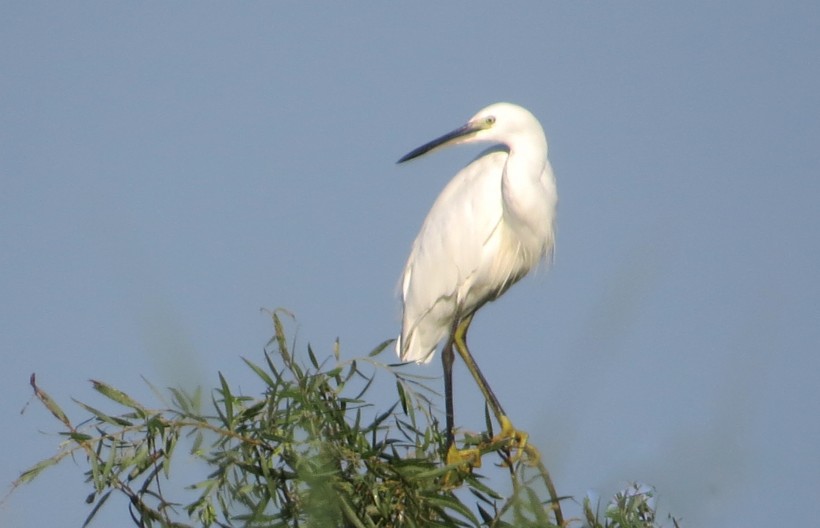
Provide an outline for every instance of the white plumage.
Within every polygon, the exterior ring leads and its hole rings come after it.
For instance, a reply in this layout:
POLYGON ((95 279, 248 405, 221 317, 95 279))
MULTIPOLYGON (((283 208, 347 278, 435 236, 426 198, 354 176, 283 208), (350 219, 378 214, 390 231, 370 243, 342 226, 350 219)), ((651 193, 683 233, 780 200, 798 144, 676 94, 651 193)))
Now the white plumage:
POLYGON ((496 103, 481 110, 462 127, 409 153, 400 162, 414 158, 445 144, 493 142, 498 144, 482 153, 451 180, 434 203, 414 243, 403 274, 401 294, 403 306, 402 330, 397 343, 397 353, 402 360, 426 363, 431 360, 439 343, 452 335, 459 323, 468 318, 485 303, 495 299, 552 253, 554 242, 554 225, 557 194, 553 173, 547 157, 547 142, 541 125, 531 113, 522 107, 508 103, 496 103))

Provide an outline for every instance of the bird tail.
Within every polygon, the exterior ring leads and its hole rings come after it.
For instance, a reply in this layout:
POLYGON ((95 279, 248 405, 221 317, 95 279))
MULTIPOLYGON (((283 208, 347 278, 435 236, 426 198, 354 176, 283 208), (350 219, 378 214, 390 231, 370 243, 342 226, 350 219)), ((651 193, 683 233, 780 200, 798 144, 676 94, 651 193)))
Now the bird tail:
POLYGON ((431 349, 424 349, 424 347, 416 346, 413 334, 408 334, 406 342, 400 334, 396 340, 396 352, 400 360, 404 362, 414 361, 419 364, 424 364, 428 363, 432 360, 435 350, 435 346, 431 349))

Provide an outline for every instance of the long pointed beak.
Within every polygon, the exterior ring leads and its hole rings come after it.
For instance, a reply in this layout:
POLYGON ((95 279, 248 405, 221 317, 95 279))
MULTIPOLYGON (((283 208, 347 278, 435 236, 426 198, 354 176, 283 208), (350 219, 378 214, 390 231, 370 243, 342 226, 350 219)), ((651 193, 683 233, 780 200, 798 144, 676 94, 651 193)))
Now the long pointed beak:
POLYGON ((447 144, 456 142, 460 139, 470 135, 484 128, 478 123, 468 123, 454 130, 415 149, 410 152, 397 161, 397 163, 402 163, 423 155, 428 152, 436 148, 447 144))

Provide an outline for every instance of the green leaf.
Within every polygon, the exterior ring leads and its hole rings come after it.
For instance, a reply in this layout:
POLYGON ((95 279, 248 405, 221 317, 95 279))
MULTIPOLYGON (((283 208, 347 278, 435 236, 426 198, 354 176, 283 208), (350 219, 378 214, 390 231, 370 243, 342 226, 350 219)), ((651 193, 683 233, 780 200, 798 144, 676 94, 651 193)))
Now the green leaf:
POLYGON ((314 367, 315 369, 319 369, 319 362, 318 362, 310 344, 307 345, 307 350, 311 363, 314 367))
POLYGON ((255 364, 249 360, 245 358, 241 358, 245 363, 249 367, 256 373, 258 377, 270 387, 275 387, 276 383, 263 369, 255 364))
POLYGON ((380 354, 391 344, 395 342, 395 338, 391 338, 384 341, 375 347, 368 355, 368 357, 374 357, 380 354))
POLYGON ((37 386, 36 381, 35 374, 31 374, 30 379, 30 384, 34 390, 37 397, 53 415, 67 427, 72 428, 71 424, 67 416, 53 399, 44 391, 37 386))
POLYGON ((94 517, 101 508, 106 502, 114 490, 110 490, 102 495, 95 505, 92 510, 86 518, 82 526, 84 528, 89 525, 94 517))
POLYGON ((222 403, 223 403, 225 411, 225 422, 229 430, 233 430, 234 423, 233 404, 233 397, 231 394, 230 388, 226 380, 221 372, 218 373, 221 386, 222 403))
POLYGON ((367 379, 367 380, 366 384, 364 386, 358 393, 355 397, 356 400, 360 399, 369 389, 372 384, 374 379, 375 379, 375 375, 365 379, 367 379))
POLYGON ((288 365, 292 363, 292 359, 289 353, 283 326, 277 310, 273 314, 273 319, 275 332, 275 336, 279 351, 285 361, 288 365))
POLYGON ((526 490, 531 508, 536 516, 537 523, 542 526, 546 526, 549 522, 549 517, 539 498, 533 489, 527 486, 526 490))
POLYGON ((487 512, 484 508, 482 508, 480 504, 479 505, 478 503, 477 508, 482 519, 485 524, 489 524, 493 521, 494 517, 487 512))
POLYGON ((400 400, 402 410, 406 415, 408 412, 408 408, 407 397, 405 393, 404 389, 400 380, 397 380, 396 383, 397 392, 400 400))
POLYGON ((204 438, 203 432, 199 429, 195 434, 193 443, 191 448, 190 453, 196 456, 201 456, 201 448, 204 438))
MULTIPOLYGON (((536 493, 549 478, 542 464, 530 466, 523 461, 510 468, 493 471, 492 476, 511 480, 513 491, 501 495, 490 487, 496 484, 477 473, 463 475, 458 491, 441 485, 451 468, 441 465, 440 454, 444 441, 433 409, 441 407, 441 396, 423 385, 427 379, 368 358, 340 361, 340 345, 336 340, 332 357, 322 358, 308 345, 294 353, 284 332, 283 312, 273 313, 275 333, 264 353, 264 364, 242 359, 255 374, 241 392, 219 371, 219 384, 206 392, 214 406, 201 415, 201 388, 195 397, 179 389, 167 389, 166 398, 152 385, 153 394, 170 409, 156 411, 103 382, 93 381, 95 390, 129 409, 116 416, 77 401, 86 417, 76 429, 69 424, 65 414, 33 385, 55 418, 67 426, 58 455, 40 462, 22 474, 16 483, 28 482, 67 456, 83 464, 94 507, 86 522, 90 522, 115 491, 125 498, 134 522, 145 527, 165 526, 179 528, 184 521, 200 526, 318 527, 325 521, 352 528, 371 528, 402 525, 411 528, 489 526, 496 528, 553 526, 551 504, 536 493), (169 472, 173 461, 193 458, 177 448, 181 438, 200 465, 207 465, 205 480, 179 487, 180 471, 169 472), (397 384, 386 400, 366 400, 367 393, 383 372, 397 384), (180 502, 177 490, 187 489, 190 496, 180 502), (318 502, 333 497, 329 506, 318 502), (260 394, 242 396, 256 389, 260 394)), ((470 440, 488 457, 499 457, 483 433, 470 440)), ((393 339, 382 342, 370 355, 375 356, 389 347, 393 339)), ((641 510, 636 506, 632 518, 641 510)))
POLYGON ((93 437, 87 434, 76 432, 72 432, 67 434, 68 438, 79 444, 86 442, 92 439, 93 437))
POLYGON ((473 513, 469 508, 453 496, 437 495, 439 496, 430 496, 425 499, 432 505, 436 506, 444 510, 448 509, 458 513, 478 527, 480 523, 473 513))
POLYGON ((105 481, 106 485, 113 480, 111 473, 117 459, 117 450, 112 448, 108 450, 108 456, 102 468, 101 476, 105 481))
POLYGON ((173 459, 173 454, 177 444, 178 436, 175 434, 170 434, 167 439, 164 451, 162 454, 162 469, 164 474, 167 479, 170 475, 171 463, 173 459))
POLYGON ((125 427, 129 427, 133 425, 132 422, 124 418, 111 416, 91 406, 76 400, 72 400, 78 405, 95 416, 101 421, 116 426, 125 427))
POLYGON ((344 496, 340 496, 339 499, 340 504, 345 517, 349 523, 353 526, 357 528, 367 528, 367 526, 362 523, 358 516, 344 496))
POLYGON ((123 392, 103 382, 91 379, 91 382, 94 389, 108 398, 124 406, 134 409, 143 419, 147 413, 145 408, 135 400, 123 392))
POLYGON ((15 482, 20 484, 29 482, 39 475, 44 470, 56 464, 63 457, 55 456, 50 458, 42 460, 27 470, 23 471, 15 482))
MULTIPOLYGON (((484 484, 478 479, 474 479, 474 480, 470 482, 471 490, 474 494, 481 494, 486 495, 495 500, 499 500, 503 499, 503 496, 494 490, 484 484)), ((484 496, 477 495, 481 499, 488 503, 490 501, 483 497, 484 496)))

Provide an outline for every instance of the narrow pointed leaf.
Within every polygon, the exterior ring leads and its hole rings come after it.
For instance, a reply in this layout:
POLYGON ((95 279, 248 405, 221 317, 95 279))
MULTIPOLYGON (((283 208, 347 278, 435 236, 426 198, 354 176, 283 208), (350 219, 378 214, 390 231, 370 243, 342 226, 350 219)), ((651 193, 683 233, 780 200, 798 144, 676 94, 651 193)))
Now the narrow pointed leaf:
POLYGON ((124 406, 134 409, 143 417, 147 414, 145 408, 135 400, 123 392, 103 382, 91 379, 91 382, 94 389, 110 399, 124 406))
POLYGON ((31 374, 30 379, 30 384, 34 390, 37 397, 56 418, 69 428, 71 428, 70 422, 67 416, 53 399, 44 391, 43 391, 37 386, 36 381, 35 374, 31 374))

